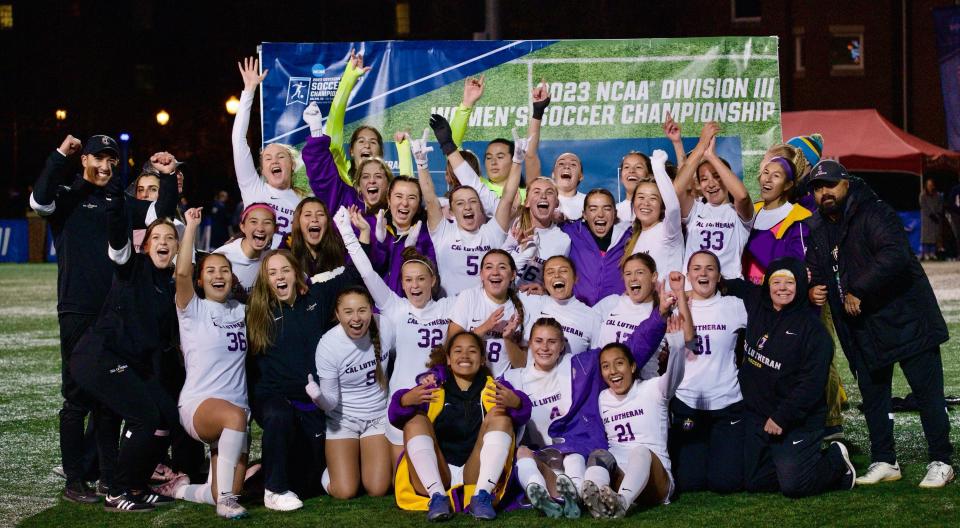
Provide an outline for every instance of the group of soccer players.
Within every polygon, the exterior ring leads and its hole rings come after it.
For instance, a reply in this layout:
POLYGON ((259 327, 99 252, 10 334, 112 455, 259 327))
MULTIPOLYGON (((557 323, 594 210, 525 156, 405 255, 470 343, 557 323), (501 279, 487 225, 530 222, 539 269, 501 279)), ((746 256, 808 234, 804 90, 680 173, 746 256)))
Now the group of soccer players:
POLYGON ((818 135, 771 146, 758 174, 762 200, 755 202, 715 147, 720 127, 707 122, 693 151, 684 151, 679 125, 668 117, 663 130, 674 146, 675 164, 663 150, 624 153, 618 175, 628 198, 618 203, 607 189, 579 190, 585 169, 576 153, 565 153, 541 176, 539 125, 550 98, 544 83, 534 88, 527 136, 491 140, 481 158, 461 148, 473 105, 484 94, 484 78, 466 79, 462 103, 450 117, 424 116, 424 134, 395 133, 399 176, 383 161, 384 137, 375 127, 359 126, 345 142, 344 115, 351 89, 368 68, 352 53, 326 121, 313 103, 302 114, 311 132, 302 151, 273 142, 255 159, 246 140, 255 89, 267 74, 252 57, 238 64, 244 85, 232 135, 235 169, 244 204, 239 237, 208 254, 194 252, 201 210, 176 214, 178 163, 169 153, 157 153, 129 196, 111 176, 119 155, 113 139, 96 135, 83 146, 83 174, 73 183, 65 179, 65 158, 82 148, 72 136, 52 155, 30 201, 35 209, 49 218, 57 241, 65 401, 60 423, 68 499, 95 503, 79 463, 84 412, 92 412, 106 509, 145 512, 178 499, 212 504, 223 518, 246 516, 241 497, 247 472, 251 418, 260 425, 265 507, 286 512, 303 507, 302 498, 325 492, 339 499, 393 493, 399 506, 441 521, 461 511, 486 520, 507 509, 531 506, 551 517, 622 517, 633 507, 668 503, 678 491, 778 491, 797 497, 853 487, 857 476, 843 443, 822 446, 834 344, 807 295, 808 277, 803 263, 814 178, 809 175, 823 148, 818 135), (209 478, 199 483, 181 474, 152 489, 149 481, 178 431, 210 448, 209 478), (436 147, 446 156, 446 189, 435 188, 427 156, 436 147), (302 162, 307 181, 294 177, 302 162))

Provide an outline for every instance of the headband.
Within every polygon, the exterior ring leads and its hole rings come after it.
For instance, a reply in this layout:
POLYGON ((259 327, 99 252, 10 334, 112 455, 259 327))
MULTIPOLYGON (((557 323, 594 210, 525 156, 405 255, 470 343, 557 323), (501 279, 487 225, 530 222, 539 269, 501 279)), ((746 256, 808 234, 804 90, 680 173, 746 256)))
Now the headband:
POLYGON ((409 263, 418 263, 424 265, 430 272, 432 276, 434 274, 432 266, 424 260, 417 258, 413 258, 411 259, 405 260, 401 266, 401 268, 409 263))
POLYGON ((774 278, 781 277, 791 279, 795 281, 797 279, 791 270, 783 268, 775 271, 770 275, 771 282, 774 278))
POLYGON ((276 218, 276 214, 274 210, 266 203, 258 202, 250 205, 245 208, 241 215, 241 224, 243 223, 251 212, 257 209, 262 209, 270 212, 274 219, 276 218))
POLYGON ((783 169, 787 177, 788 181, 794 181, 795 177, 794 170, 791 163, 785 158, 780 156, 777 156, 770 159, 768 163, 774 162, 778 163, 783 169))

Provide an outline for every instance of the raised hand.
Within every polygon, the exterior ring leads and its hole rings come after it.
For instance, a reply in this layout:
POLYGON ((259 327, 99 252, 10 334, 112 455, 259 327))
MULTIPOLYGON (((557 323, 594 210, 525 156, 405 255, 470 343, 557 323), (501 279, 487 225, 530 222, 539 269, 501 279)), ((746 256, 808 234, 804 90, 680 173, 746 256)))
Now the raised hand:
POLYGON ((516 333, 520 325, 520 320, 519 315, 515 313, 508 319, 506 324, 503 329, 502 333, 503 339, 509 339, 513 340, 517 337, 516 333))
POLYGON ((442 116, 438 114, 432 114, 429 123, 439 144, 444 154, 448 156, 458 149, 454 142, 451 129, 448 121, 442 116))
POLYGON ((715 136, 710 139, 704 154, 705 159, 709 160, 713 160, 717 159, 716 147, 716 143, 717 137, 715 136))
POLYGON ((238 66, 244 85, 244 91, 254 91, 266 76, 269 70, 264 70, 261 74, 259 71, 259 62, 257 58, 253 57, 248 57, 243 60, 242 64, 238 61, 238 66))
POLYGON ((472 108, 478 100, 482 97, 484 90, 484 74, 479 77, 475 77, 469 78, 465 81, 463 95, 463 106, 467 108, 472 108))
POLYGON ((518 137, 516 128, 512 128, 512 132, 514 144, 514 148, 513 163, 519 164, 523 164, 525 159, 527 150, 531 139, 530 137, 522 138, 518 137))
POLYGON ((188 228, 195 228, 199 225, 202 218, 202 208, 190 208, 184 212, 184 217, 186 224, 188 228))
POLYGON ((369 234, 371 227, 369 223, 360 211, 360 209, 355 205, 351 205, 349 208, 349 217, 351 225, 362 233, 366 233, 369 234))
POLYGON ((668 156, 666 152, 660 149, 655 149, 650 157, 652 164, 665 164, 668 159, 668 156))
POLYGON ((699 148, 707 149, 711 140, 720 133, 720 128, 718 122, 711 121, 704 124, 699 138, 698 145, 699 148))
POLYGON ((173 174, 176 172, 178 164, 176 158, 168 152, 158 152, 151 156, 149 160, 154 167, 162 174, 173 174))
POLYGON ((675 143, 681 141, 681 129, 679 125, 672 117, 668 111, 666 114, 666 118, 663 124, 663 130, 666 137, 675 143))
POLYGON ((68 157, 79 152, 80 152, 82 145, 81 141, 73 136, 68 134, 59 147, 59 151, 63 154, 68 157))
POLYGON ((665 315, 670 312, 670 311, 677 302, 677 298, 671 291, 667 290, 663 281, 657 281, 656 285, 656 289, 659 301, 659 310, 661 315, 665 315))
POLYGON ((685 276, 678 272, 674 271, 669 273, 669 283, 671 291, 675 294, 678 298, 684 295, 685 291, 685 287, 686 281, 685 276))
POLYGON ((302 115, 303 121, 307 123, 313 137, 318 137, 322 134, 323 122, 323 117, 320 109, 316 102, 311 102, 304 110, 302 115))
POLYGON ((347 71, 353 73, 358 73, 361 75, 371 70, 369 66, 364 67, 363 57, 363 53, 355 54, 355 50, 351 49, 347 65, 347 71))
POLYGON ((376 221, 375 236, 378 242, 384 242, 387 232, 386 233, 385 209, 380 209, 376 215, 376 221))
POLYGON ((413 140, 410 141, 410 147, 418 169, 424 169, 428 167, 428 154, 434 150, 433 147, 428 145, 428 140, 430 129, 425 127, 422 138, 413 140))
POLYGON ((500 306, 490 314, 486 320, 480 325, 470 330, 481 337, 491 330, 502 320, 504 313, 504 307, 500 306))
POLYGON ((532 118, 535 119, 542 120, 543 115, 545 110, 551 101, 548 86, 545 79, 541 79, 540 83, 535 87, 531 94, 532 96, 533 109, 532 118))

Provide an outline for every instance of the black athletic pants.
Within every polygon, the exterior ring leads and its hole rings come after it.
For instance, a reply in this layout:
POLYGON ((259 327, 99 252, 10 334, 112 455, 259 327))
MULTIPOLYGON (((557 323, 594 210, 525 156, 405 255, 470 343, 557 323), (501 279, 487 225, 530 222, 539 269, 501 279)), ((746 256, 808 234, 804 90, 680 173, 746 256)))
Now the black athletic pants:
POLYGON ((292 402, 281 395, 258 397, 252 403, 252 415, 263 430, 262 441, 262 463, 265 489, 275 493, 281 493, 292 490, 303 498, 320 494, 322 489, 320 479, 325 468, 325 415, 320 409, 306 410, 313 405, 305 402, 292 402))
POLYGON ((767 418, 744 411, 744 435, 745 489, 749 492, 774 492, 779 490, 787 497, 795 498, 816 495, 832 490, 849 489, 852 484, 853 475, 849 473, 839 448, 833 444, 826 450, 821 449, 823 429, 802 431, 798 430, 787 431, 781 435, 768 435, 763 429, 767 418))
POLYGON ((70 371, 70 361, 71 355, 78 341, 95 322, 97 318, 97 314, 59 313, 58 317, 60 333, 61 369, 61 393, 64 400, 59 415, 59 438, 63 470, 68 484, 89 480, 96 480, 99 475, 93 416, 85 426, 85 420, 95 407, 95 402, 79 388, 70 371))
MULTIPOLYGON (((121 440, 115 473, 110 485, 110 494, 115 495, 131 490, 147 490, 150 476, 169 444, 169 429, 177 420, 176 404, 156 378, 144 379, 122 359, 105 347, 103 338, 91 330, 78 343, 70 363, 74 379, 87 392, 98 400, 103 412, 112 413, 127 423, 121 440)), ((104 451, 116 443, 116 436, 105 435, 98 435, 104 444, 104 451)))
MULTIPOLYGON (((920 408, 921 423, 928 446, 929 461, 939 461, 950 464, 953 449, 949 439, 950 427, 944 396, 943 370, 940 349, 937 347, 898 362, 920 408)), ((892 411, 891 392, 893 365, 871 371, 855 358, 853 367, 863 400, 863 411, 866 418, 871 444, 871 461, 895 464, 896 456, 893 432, 894 421, 892 411)))
POLYGON ((719 410, 695 410, 676 397, 670 403, 671 425, 668 443, 673 473, 678 491, 698 491, 707 490, 720 493, 736 492, 743 490, 743 453, 744 426, 743 417, 743 402, 738 402, 719 410))

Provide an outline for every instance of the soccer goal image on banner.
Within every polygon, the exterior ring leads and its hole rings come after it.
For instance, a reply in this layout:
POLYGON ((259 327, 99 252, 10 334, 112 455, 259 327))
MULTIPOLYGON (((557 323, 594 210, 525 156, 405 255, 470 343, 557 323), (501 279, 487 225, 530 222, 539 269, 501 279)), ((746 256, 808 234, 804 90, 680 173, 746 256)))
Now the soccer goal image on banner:
MULTIPOLYGON (((510 138, 513 127, 523 136, 530 118, 531 90, 544 78, 552 99, 544 116, 539 153, 545 175, 549 173, 558 154, 569 151, 581 156, 584 178, 580 190, 603 187, 622 200, 618 171, 621 158, 631 150, 648 153, 661 148, 676 162, 672 146, 661 130, 668 111, 681 126, 686 150, 693 149, 703 123, 716 120, 722 127, 716 150, 744 181, 754 197, 758 196, 756 177, 765 148, 781 141, 779 68, 776 37, 718 37, 674 39, 483 41, 389 41, 338 43, 263 43, 260 50, 262 67, 270 70, 261 89, 263 143, 281 142, 301 147, 309 132, 301 116, 306 105, 315 101, 326 118, 352 49, 363 54, 364 64, 372 69, 358 80, 346 105, 344 139, 362 124, 378 128, 384 136, 384 157, 396 172, 396 150, 392 140, 394 132, 405 130, 419 138, 433 112, 449 117, 460 102, 466 77, 485 75, 485 92, 473 109, 463 147, 482 157, 487 142, 495 138, 510 138)), ((438 189, 445 189, 443 155, 436 147, 429 162, 438 189)))

